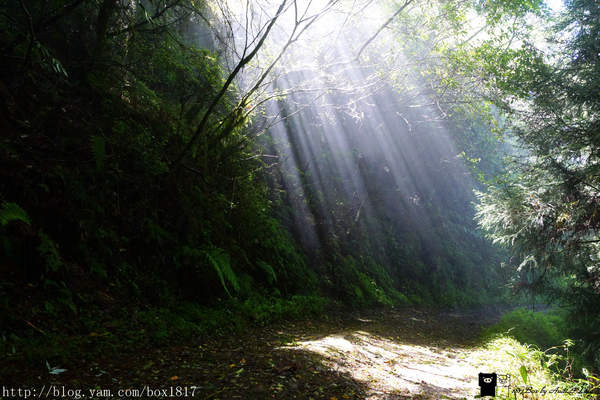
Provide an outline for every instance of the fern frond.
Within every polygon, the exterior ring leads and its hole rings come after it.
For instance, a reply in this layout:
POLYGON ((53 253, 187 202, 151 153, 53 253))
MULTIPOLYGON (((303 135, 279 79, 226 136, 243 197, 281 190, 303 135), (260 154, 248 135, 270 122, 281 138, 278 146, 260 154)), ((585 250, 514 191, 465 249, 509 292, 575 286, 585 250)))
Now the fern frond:
POLYGON ((228 254, 223 250, 217 247, 212 247, 205 251, 205 253, 207 258, 217 273, 223 287, 229 296, 232 296, 226 284, 229 283, 236 293, 239 291, 239 285, 236 274, 231 267, 230 258, 228 254))
POLYGON ((277 281, 277 277, 275 272, 272 266, 269 264, 261 260, 260 259, 257 263, 257 264, 267 275, 267 279, 270 285, 271 284, 277 281))
POLYGON ((0 226, 4 226, 13 221, 21 221, 29 225, 30 225, 30 220, 28 215, 18 204, 10 202, 4 202, 0 211, 0 226))

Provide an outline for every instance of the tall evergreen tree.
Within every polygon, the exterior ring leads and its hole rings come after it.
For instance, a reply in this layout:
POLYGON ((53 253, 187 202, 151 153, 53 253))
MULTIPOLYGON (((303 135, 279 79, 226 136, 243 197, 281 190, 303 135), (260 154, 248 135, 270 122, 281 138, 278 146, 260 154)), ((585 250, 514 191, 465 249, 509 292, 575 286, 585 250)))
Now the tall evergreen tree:
POLYGON ((510 170, 505 177, 484 194, 480 194, 479 222, 495 241, 513 246, 518 257, 517 270, 521 277, 519 285, 548 294, 571 306, 579 323, 585 330, 578 333, 588 338, 587 354, 595 357, 596 365, 600 365, 600 319, 596 316, 600 305, 600 268, 598 264, 600 253, 600 31, 600 8, 597 1, 575 0, 567 3, 567 8, 551 33, 556 39, 558 51, 554 53, 545 52, 526 42, 521 49, 513 52, 514 58, 493 74, 494 85, 502 90, 501 103, 515 120, 514 133, 522 151, 513 158, 510 170))

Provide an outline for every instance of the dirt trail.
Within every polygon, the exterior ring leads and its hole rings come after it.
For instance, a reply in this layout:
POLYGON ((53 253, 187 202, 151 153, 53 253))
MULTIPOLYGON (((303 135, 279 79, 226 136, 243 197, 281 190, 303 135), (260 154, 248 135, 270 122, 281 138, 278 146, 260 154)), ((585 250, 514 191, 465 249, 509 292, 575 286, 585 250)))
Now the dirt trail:
POLYGON ((322 337, 302 341, 288 348, 317 354, 323 357, 323 364, 332 370, 350 377, 361 384, 361 398, 372 399, 454 399, 471 398, 478 393, 477 374, 481 372, 475 357, 475 342, 482 326, 497 315, 482 311, 467 313, 448 313, 405 310, 400 312, 392 312, 372 315, 368 318, 357 318, 361 325, 322 337))
POLYGON ((325 399, 330 400, 353 399, 454 399, 471 398, 478 393, 477 374, 480 370, 475 356, 477 349, 476 343, 482 326, 494 321, 500 313, 489 309, 466 312, 446 312, 410 309, 355 313, 317 322, 291 322, 265 328, 257 328, 245 334, 194 343, 188 343, 122 355, 117 359, 85 361, 79 366, 70 366, 69 371, 53 378, 51 384, 64 385, 69 388, 110 388, 114 391, 120 388, 187 388, 194 391, 194 399, 325 399))

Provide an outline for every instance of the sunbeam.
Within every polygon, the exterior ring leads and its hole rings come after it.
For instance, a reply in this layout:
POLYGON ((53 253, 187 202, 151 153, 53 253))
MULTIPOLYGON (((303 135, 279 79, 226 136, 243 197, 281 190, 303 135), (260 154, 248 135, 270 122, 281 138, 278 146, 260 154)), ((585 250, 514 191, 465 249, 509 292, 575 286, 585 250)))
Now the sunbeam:
MULTIPOLYGON (((406 49, 391 37, 392 24, 373 36, 395 10, 382 7, 379 2, 367 1, 348 4, 344 2, 298 3, 277 26, 277 34, 271 38, 270 48, 275 52, 287 44, 301 15, 316 15, 313 27, 288 49, 277 65, 275 76, 264 89, 263 96, 277 98, 266 103, 264 119, 272 138, 271 151, 279 156, 283 172, 280 184, 287 192, 293 226, 307 248, 320 249, 337 240, 348 241, 377 254, 376 258, 393 277, 409 267, 389 249, 398 245, 391 243, 358 244, 367 237, 372 238, 385 232, 393 238, 408 240, 423 256, 428 269, 439 272, 442 261, 432 254, 443 252, 431 237, 434 232, 453 235, 446 225, 439 225, 439 210, 450 208, 468 209, 472 200, 471 188, 474 184, 459 155, 446 124, 448 110, 442 108, 437 94, 414 66, 422 59, 430 57, 427 53, 408 54, 406 49)), ((401 10, 413 18, 421 11, 407 1, 401 10)))

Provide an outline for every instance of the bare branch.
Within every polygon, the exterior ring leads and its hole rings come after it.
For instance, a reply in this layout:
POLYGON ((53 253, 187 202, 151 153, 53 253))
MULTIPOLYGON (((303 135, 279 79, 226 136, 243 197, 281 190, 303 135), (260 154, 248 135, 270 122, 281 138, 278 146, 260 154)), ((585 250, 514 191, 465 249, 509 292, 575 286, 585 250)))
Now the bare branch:
POLYGON ((283 0, 276 13, 269 23, 261 38, 255 47, 246 57, 242 58, 235 68, 229 75, 226 81, 205 112, 201 120, 190 141, 186 145, 172 164, 172 166, 177 166, 182 160, 198 139, 203 132, 210 116, 242 68, 252 60, 264 43, 269 33, 282 12, 287 1, 288 0, 283 0))
POLYGON ((376 31, 376 33, 367 40, 359 50, 355 58, 357 61, 360 57, 360 56, 365 49, 392 21, 409 5, 414 1, 412 0, 406 0, 404 4, 376 31))

